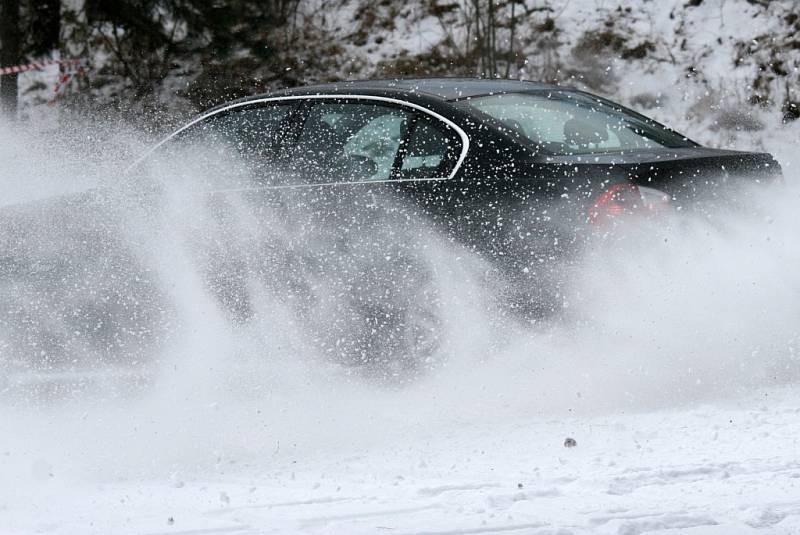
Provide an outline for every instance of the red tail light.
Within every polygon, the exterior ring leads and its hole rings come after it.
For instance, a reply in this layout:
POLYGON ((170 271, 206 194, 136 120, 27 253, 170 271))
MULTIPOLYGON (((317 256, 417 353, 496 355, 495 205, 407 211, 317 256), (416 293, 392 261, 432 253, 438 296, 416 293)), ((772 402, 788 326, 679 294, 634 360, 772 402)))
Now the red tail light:
POLYGON ((597 197, 594 203, 590 208, 588 214, 590 223, 594 225, 601 225, 617 218, 622 215, 635 213, 641 209, 643 201, 639 188, 635 184, 627 183, 617 183, 611 185, 597 197))
POLYGON ((597 225, 607 224, 624 215, 655 213, 662 211, 670 202, 669 196, 661 191, 652 188, 640 187, 629 182, 612 184, 598 196, 588 212, 588 217, 590 224, 597 225))

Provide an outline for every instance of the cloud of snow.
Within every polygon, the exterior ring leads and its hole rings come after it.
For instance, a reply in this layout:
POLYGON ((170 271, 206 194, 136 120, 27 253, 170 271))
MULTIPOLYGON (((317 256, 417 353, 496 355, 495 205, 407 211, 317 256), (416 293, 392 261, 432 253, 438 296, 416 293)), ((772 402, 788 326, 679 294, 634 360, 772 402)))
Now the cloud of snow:
MULTIPOLYGON (((419 224, 416 234, 393 232, 392 212, 358 227, 362 239, 340 241, 333 231, 342 220, 330 219, 326 230, 302 223, 324 220, 325 213, 302 210, 315 199, 286 193, 296 209, 287 212, 232 194, 213 199, 197 194, 192 181, 209 172, 183 161, 179 167, 155 167, 131 193, 116 189, 71 220, 54 219, 33 234, 27 248, 19 249, 5 219, 2 292, 8 297, 29 296, 5 310, 0 330, 3 434, 0 445, 9 482, 49 485, 53 479, 170 477, 176 482, 236 470, 269 470, 270 461, 369 448, 372 443, 421 441, 454 423, 484 423, 499 419, 646 410, 764 389, 798 380, 799 248, 795 233, 800 227, 796 170, 787 167, 787 185, 770 190, 749 192, 744 212, 646 227, 623 242, 609 242, 588 253, 575 272, 565 321, 523 325, 503 312, 497 289, 486 282, 487 264, 419 224), (349 351, 347 337, 370 335, 362 320, 365 309, 392 314, 380 305, 381 295, 400 299, 422 285, 426 291, 402 303, 407 308, 429 297, 435 301, 437 349, 422 366, 368 372, 338 356, 349 351), (20 341, 45 345, 44 338, 68 341, 81 355, 60 354, 59 366, 25 369, 20 341), (107 249, 64 246, 63 237, 89 228, 100 229, 109 240, 107 249), (66 264, 72 278, 54 280, 81 286, 74 291, 37 285, 44 268, 66 264), (403 258, 411 250, 418 255, 398 272, 374 270, 375 261, 403 258), (104 319, 90 326, 71 320, 77 310, 104 319), (323 264, 310 257, 314 248, 329 248, 332 256, 323 264), (5 252, 22 250, 27 256, 14 265, 5 252), (114 323, 125 322, 145 334, 134 336, 114 323), (20 332, 38 333, 43 339, 20 338, 20 332), (366 302, 350 298, 359 291, 367 293, 366 302), (142 314, 156 315, 159 321, 139 321, 142 314), (130 367, 126 355, 141 361, 130 367)), ((93 148, 0 129, 0 160, 13 162, 0 172, 6 205, 66 192, 76 184, 121 181, 125 163, 116 150, 97 150, 96 134, 83 136, 93 148)))

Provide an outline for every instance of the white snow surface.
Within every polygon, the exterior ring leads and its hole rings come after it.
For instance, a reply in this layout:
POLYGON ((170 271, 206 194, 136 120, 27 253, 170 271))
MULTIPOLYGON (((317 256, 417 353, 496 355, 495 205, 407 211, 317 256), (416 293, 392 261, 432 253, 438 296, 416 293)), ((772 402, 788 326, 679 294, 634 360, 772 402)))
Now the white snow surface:
MULTIPOLYGON (((115 458, 122 462, 123 452, 105 451, 98 462, 109 464, 110 474, 96 474, 96 467, 76 470, 70 458, 54 459, 41 450, 58 449, 52 442, 72 441, 66 429, 50 438, 50 444, 26 443, 2 452, 2 533, 138 534, 263 533, 572 533, 633 534, 646 533, 733 534, 761 533, 788 534, 800 532, 800 463, 797 458, 799 409, 796 387, 763 390, 737 399, 638 413, 618 411, 589 418, 531 413, 487 422, 450 422, 435 429, 415 427, 409 414, 407 433, 375 438, 369 446, 342 435, 339 442, 306 449, 299 444, 251 444, 252 454, 230 459, 220 452, 212 465, 140 477, 113 473, 115 458), (574 438, 577 446, 566 448, 565 438, 574 438)), ((140 432, 132 421, 126 429, 133 436, 140 432)), ((29 426, 17 420, 14 435, 29 426)), ((81 418, 97 419, 97 411, 88 411, 81 418)), ((239 429, 240 440, 247 440, 249 429, 239 429)), ((153 463, 158 463, 159 452, 153 452, 153 463)))

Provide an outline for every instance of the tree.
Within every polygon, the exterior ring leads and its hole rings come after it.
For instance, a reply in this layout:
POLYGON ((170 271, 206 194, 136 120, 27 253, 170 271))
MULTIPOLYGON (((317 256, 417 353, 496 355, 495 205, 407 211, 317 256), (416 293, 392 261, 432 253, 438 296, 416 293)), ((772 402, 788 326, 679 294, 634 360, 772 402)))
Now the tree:
MULTIPOLYGON (((0 66, 8 66, 18 64, 21 58, 20 6, 19 0, 0 0, 0 66)), ((0 110, 4 111, 11 117, 16 117, 18 96, 17 73, 0 77, 0 110)))
POLYGON ((150 97, 163 90, 168 77, 180 77, 187 81, 183 92, 201 108, 220 100, 249 93, 265 77, 285 75, 285 69, 279 67, 287 25, 301 0, 230 0, 223 3, 204 0, 86 0, 85 14, 93 49, 102 48, 109 56, 109 60, 95 76, 96 83, 110 86, 111 93, 124 93, 135 101, 150 97))
POLYGON ((446 36, 444 43, 456 57, 454 62, 460 65, 469 65, 468 73, 492 78, 501 76, 509 77, 520 59, 517 49, 517 25, 539 8, 527 8, 524 0, 438 0, 443 3, 436 3, 434 13, 439 17, 441 26, 446 36), (459 37, 452 31, 453 27, 464 29, 459 37))
POLYGON ((48 55, 59 48, 61 25, 61 0, 29 0, 28 8, 26 14, 28 21, 23 49, 33 57, 38 57, 48 55))

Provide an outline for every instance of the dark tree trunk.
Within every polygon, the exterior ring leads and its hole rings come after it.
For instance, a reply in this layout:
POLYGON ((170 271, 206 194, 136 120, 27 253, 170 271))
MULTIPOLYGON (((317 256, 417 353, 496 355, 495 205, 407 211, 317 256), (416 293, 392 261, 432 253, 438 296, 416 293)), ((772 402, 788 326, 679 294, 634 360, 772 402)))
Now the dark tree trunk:
MULTIPOLYGON (((7 66, 19 64, 20 58, 20 44, 21 39, 20 26, 20 9, 19 0, 0 0, 0 66, 7 66)), ((0 109, 12 117, 16 117, 18 96, 17 74, 11 74, 0 77, 0 109)))
POLYGON ((60 32, 61 0, 37 0, 32 3, 28 15, 29 19, 29 39, 30 43, 25 50, 35 57, 48 55, 59 48, 60 32))

